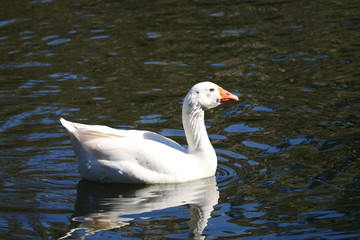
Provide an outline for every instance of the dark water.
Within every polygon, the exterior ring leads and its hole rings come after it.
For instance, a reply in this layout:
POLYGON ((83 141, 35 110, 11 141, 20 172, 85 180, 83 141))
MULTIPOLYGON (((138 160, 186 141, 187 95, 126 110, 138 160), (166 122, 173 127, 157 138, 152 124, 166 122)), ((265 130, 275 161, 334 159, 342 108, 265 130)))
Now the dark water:
POLYGON ((157 239, 162 238, 189 239, 360 239, 360 87, 360 1, 141 1, 110 1, 2 0, 0 11, 0 142, 1 162, 0 239, 157 239), (68 137, 58 121, 60 115, 70 120, 122 128, 141 128, 161 133, 186 145, 181 123, 181 99, 194 83, 205 80, 212 81, 241 96, 239 103, 225 104, 207 113, 208 131, 218 154, 219 164, 216 177, 186 184, 146 187, 115 184, 100 184, 81 180, 76 168, 74 155, 68 137))

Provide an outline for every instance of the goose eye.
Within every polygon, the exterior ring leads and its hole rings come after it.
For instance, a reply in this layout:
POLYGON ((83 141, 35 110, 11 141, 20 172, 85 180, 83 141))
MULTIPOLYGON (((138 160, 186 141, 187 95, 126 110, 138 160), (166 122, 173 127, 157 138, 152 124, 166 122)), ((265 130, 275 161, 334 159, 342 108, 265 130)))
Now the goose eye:
POLYGON ((208 91, 213 92, 214 92, 214 90, 216 89, 212 88, 208 91))

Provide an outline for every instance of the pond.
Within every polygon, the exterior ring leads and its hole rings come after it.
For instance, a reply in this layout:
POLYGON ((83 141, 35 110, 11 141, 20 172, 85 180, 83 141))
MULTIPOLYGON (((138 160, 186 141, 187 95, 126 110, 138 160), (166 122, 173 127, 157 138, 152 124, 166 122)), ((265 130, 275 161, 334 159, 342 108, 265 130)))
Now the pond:
POLYGON ((1 176, 0 238, 5 239, 295 239, 360 239, 360 67, 360 2, 355 0, 335 1, 254 0, 250 1, 147 1, 81 0, 77 1, 37 0, 3 0, 0 12, 0 116, 1 176), (206 124, 210 139, 219 157, 216 177, 183 184, 149 185, 104 184, 83 180, 77 171, 76 160, 69 138, 59 121, 59 117, 88 124, 101 124, 116 128, 149 130, 167 136, 183 145, 187 145, 181 122, 181 102, 187 92, 196 82, 212 81, 239 96, 240 101, 227 103, 206 112, 206 124))

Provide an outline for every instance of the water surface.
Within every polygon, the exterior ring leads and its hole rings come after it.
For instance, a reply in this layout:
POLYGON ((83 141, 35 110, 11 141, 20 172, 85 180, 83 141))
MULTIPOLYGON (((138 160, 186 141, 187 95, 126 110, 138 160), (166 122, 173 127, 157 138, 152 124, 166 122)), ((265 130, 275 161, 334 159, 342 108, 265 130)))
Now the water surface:
POLYGON ((359 62, 360 4, 354 0, 344 2, 334 1, 209 1, 108 1, 4 0, 0 12, 0 125, 1 167, 0 235, 2 239, 124 239, 165 238, 184 239, 360 239, 360 176, 359 171, 360 129, 359 62), (191 183, 162 186, 140 186, 95 183, 82 180, 76 170, 75 157, 68 137, 57 119, 62 116, 70 120, 128 129, 144 129, 160 133, 186 145, 181 123, 181 101, 190 87, 199 81, 213 81, 239 96, 240 102, 224 104, 206 113, 208 133, 218 155, 219 164, 216 177, 191 183))

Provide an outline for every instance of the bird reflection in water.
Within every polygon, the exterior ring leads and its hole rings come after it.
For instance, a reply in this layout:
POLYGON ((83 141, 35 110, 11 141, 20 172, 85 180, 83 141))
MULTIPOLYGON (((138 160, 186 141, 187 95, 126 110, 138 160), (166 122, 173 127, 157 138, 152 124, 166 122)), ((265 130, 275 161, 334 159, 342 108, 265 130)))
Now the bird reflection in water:
POLYGON ((215 177, 211 177, 186 183, 172 184, 142 185, 118 184, 105 184, 82 180, 78 183, 76 204, 75 209, 70 226, 66 234, 62 239, 66 239, 78 235, 78 231, 83 230, 83 236, 87 236, 92 235, 99 231, 105 230, 118 229, 129 224, 137 218, 143 218, 131 216, 180 206, 188 206, 189 210, 189 219, 188 223, 189 231, 189 237, 195 239, 205 239, 203 232, 211 215, 214 206, 218 203, 219 193, 217 189, 215 177))

